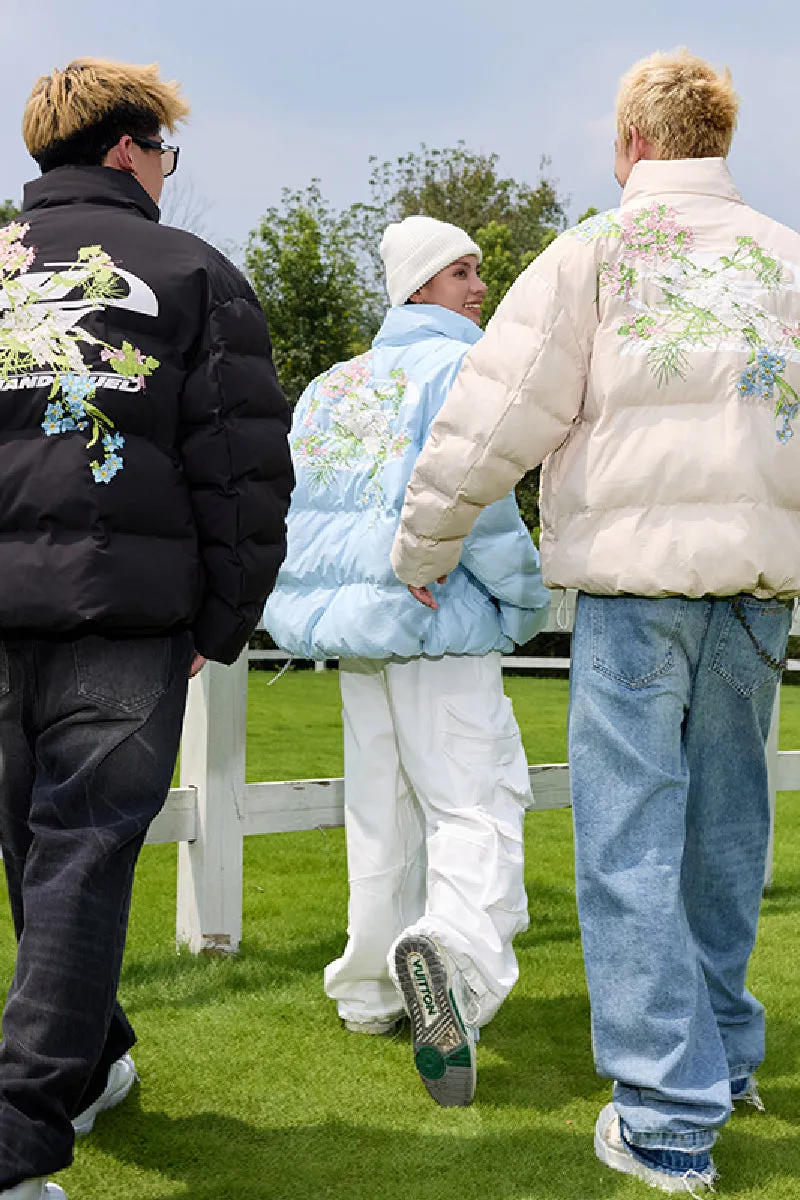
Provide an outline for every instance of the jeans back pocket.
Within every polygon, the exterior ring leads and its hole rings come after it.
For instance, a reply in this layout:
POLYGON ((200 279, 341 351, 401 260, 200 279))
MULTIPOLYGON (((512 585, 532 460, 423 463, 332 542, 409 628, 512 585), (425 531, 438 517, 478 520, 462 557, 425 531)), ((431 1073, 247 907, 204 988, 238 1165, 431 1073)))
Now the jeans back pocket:
POLYGON ((153 705, 163 696, 170 683, 172 638, 105 639, 94 635, 77 640, 73 645, 78 694, 84 698, 125 713, 132 713, 153 705))
POLYGON ((592 665, 593 669, 631 689, 643 688, 672 669, 674 660, 674 643, 686 612, 687 600, 679 598, 606 597, 581 594, 579 605, 589 607, 592 665))
MULTIPOLYGON (((760 655, 729 601, 728 608, 711 660, 709 669, 722 678, 744 697, 751 697, 761 688, 779 681, 780 673, 760 655)), ((759 600, 751 596, 738 596, 742 614, 752 635, 765 655, 778 662, 784 657, 792 616, 792 606, 776 600, 759 600)))

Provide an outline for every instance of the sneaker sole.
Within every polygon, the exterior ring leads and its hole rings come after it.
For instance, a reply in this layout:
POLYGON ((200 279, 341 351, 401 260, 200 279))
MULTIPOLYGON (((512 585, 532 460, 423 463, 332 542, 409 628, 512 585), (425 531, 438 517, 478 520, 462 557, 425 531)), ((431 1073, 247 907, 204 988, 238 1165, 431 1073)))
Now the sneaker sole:
POLYGON ((411 1022, 415 1065, 422 1081, 432 1098, 442 1107, 469 1105, 474 1097, 476 1082, 474 1046, 467 1034, 453 996, 447 984, 447 970, 433 942, 424 936, 403 937, 395 949, 395 965, 398 979, 411 1022))
MULTIPOLYGON (((651 1187, 670 1193, 694 1194, 684 1179, 680 1176, 671 1177, 651 1168, 635 1159, 627 1152, 617 1150, 608 1144, 595 1127, 594 1142, 595 1155, 603 1164, 619 1172, 638 1178, 651 1187)), ((691 1186, 704 1191, 707 1185, 693 1181, 691 1186)))
POLYGON ((396 1035, 402 1030, 406 1019, 404 1015, 390 1021, 375 1021, 371 1022, 351 1021, 344 1019, 342 1023, 343 1027, 347 1032, 362 1035, 385 1037, 391 1037, 396 1035))
POLYGON ((97 1116, 121 1104, 127 1097, 138 1079, 137 1072, 133 1068, 130 1075, 126 1075, 118 1088, 103 1099, 102 1104, 89 1116, 82 1118, 78 1118, 72 1123, 76 1137, 85 1136, 92 1132, 97 1116))

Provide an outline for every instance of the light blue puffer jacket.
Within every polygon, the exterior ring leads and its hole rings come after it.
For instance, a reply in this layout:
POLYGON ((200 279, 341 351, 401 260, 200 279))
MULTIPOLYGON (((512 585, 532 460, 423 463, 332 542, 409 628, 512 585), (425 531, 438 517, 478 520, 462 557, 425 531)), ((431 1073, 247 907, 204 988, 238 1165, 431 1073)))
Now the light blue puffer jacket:
POLYGON ((408 479, 434 419, 454 381, 465 352, 482 336, 479 328, 465 317, 437 305, 405 305, 390 309, 369 353, 335 366, 310 384, 297 404, 290 438, 297 481, 288 518, 288 554, 264 613, 264 625, 278 646, 299 657, 415 657, 507 651, 533 637, 544 626, 550 595, 541 583, 538 553, 520 517, 513 494, 483 510, 465 544, 460 564, 444 585, 432 585, 439 607, 435 612, 420 605, 393 573, 389 557, 408 479))

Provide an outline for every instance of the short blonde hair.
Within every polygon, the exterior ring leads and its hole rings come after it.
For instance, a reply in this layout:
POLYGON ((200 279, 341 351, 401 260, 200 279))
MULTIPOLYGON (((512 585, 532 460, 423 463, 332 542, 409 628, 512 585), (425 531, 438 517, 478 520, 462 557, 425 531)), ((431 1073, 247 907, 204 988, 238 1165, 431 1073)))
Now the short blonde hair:
POLYGON ((52 145, 62 142, 101 122, 117 109, 138 109, 152 114, 155 124, 173 132, 177 124, 188 116, 189 106, 181 95, 178 83, 161 81, 157 64, 142 66, 93 58, 74 59, 64 70, 56 69, 36 82, 26 105, 22 125, 23 137, 30 154, 35 158, 52 145))
POLYGON ((720 74, 708 63, 684 48, 672 53, 655 53, 635 64, 621 79, 617 99, 617 133, 624 151, 630 144, 630 127, 634 125, 643 138, 650 143, 661 159, 727 157, 736 128, 739 100, 734 90, 729 69, 720 74))

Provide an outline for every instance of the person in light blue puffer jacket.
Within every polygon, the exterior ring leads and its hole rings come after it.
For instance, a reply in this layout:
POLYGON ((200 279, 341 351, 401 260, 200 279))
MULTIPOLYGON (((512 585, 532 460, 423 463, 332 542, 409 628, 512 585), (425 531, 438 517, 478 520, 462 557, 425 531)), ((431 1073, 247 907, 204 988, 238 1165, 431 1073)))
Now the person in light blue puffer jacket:
POLYGON ((526 760, 514 716, 502 686, 500 655, 533 638, 545 622, 550 595, 541 583, 538 554, 511 495, 485 509, 467 540, 459 566, 433 590, 433 607, 423 607, 393 573, 390 554, 410 473, 467 350, 482 336, 478 323, 485 286, 479 279, 480 250, 462 229, 421 216, 388 227, 381 248, 392 306, 369 351, 328 371, 310 384, 296 407, 290 442, 297 479, 288 520, 288 553, 263 619, 276 644, 297 657, 339 659, 345 736, 345 809, 350 887, 348 947, 325 971, 325 987, 349 1031, 382 1033, 395 1030, 405 1007, 413 1019, 416 1066, 433 1097, 443 1104, 468 1104, 475 1087, 474 1028, 491 1018, 518 976, 511 938, 527 926, 527 905, 522 876, 522 817, 530 794, 526 760), (418 981, 424 977, 440 1019, 432 1033, 418 981))

